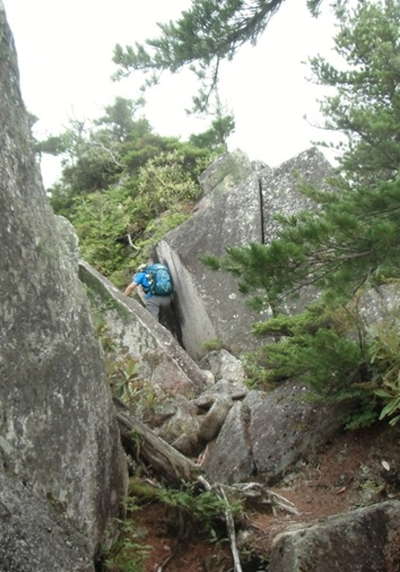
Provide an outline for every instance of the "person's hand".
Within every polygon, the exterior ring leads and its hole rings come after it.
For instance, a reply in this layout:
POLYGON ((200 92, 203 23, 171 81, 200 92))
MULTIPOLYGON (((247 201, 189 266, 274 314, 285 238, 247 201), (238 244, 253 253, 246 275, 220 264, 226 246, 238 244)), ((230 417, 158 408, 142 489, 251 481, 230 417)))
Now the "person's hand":
POLYGON ((131 292, 135 289, 136 285, 137 284, 132 283, 128 285, 124 291, 124 295, 129 296, 131 292))

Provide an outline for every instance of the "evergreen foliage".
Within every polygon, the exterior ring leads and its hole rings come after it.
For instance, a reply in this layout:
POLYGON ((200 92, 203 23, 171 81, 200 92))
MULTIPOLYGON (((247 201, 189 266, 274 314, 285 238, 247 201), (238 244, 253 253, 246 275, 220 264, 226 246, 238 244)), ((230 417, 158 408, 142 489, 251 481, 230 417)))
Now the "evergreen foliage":
MULTIPOLYGON (((174 72, 188 66, 201 81, 201 87, 198 95, 194 97, 194 110, 203 111, 208 108, 211 93, 217 89, 220 65, 223 60, 231 60, 242 45, 249 42, 255 44, 265 29, 270 19, 283 3, 284 0, 193 0, 190 9, 184 12, 177 21, 159 25, 162 34, 157 38, 147 40, 144 45, 136 43, 135 47, 116 45, 113 60, 119 67, 116 78, 124 77, 134 70, 141 70, 150 75, 146 85, 151 85, 157 82, 162 71, 167 70, 174 72)), ((316 16, 321 0, 308 0, 307 5, 311 12, 316 16)))
POLYGON ((383 322, 374 329, 372 340, 369 347, 371 366, 373 370, 374 394, 382 400, 385 404, 380 414, 380 419, 388 419, 390 424, 393 425, 400 421, 400 337, 398 328, 395 322, 391 323, 383 322))
POLYGON ((398 131, 400 120, 400 94, 399 90, 400 76, 400 16, 399 3, 390 1, 386 2, 358 2, 354 10, 337 9, 337 14, 341 25, 335 44, 337 53, 345 63, 339 69, 320 57, 313 58, 310 63, 317 83, 335 88, 335 94, 325 100, 322 106, 322 111, 327 119, 325 128, 341 131, 346 137, 345 142, 338 147, 340 164, 344 173, 353 181, 359 184, 373 184, 385 180, 396 178, 399 171, 400 157, 400 142, 398 131))
POLYGON ((320 194, 322 210, 304 213, 286 218, 279 218, 283 226, 279 237, 267 246, 255 243, 247 246, 228 249, 227 256, 220 261, 220 266, 240 276, 240 289, 245 293, 261 289, 265 291, 264 299, 267 304, 276 303, 286 296, 300 292, 303 287, 313 285, 323 290, 327 298, 341 301, 349 299, 366 281, 377 282, 389 277, 399 277, 400 259, 400 180, 380 183, 377 187, 364 187, 330 192, 326 202, 320 194))

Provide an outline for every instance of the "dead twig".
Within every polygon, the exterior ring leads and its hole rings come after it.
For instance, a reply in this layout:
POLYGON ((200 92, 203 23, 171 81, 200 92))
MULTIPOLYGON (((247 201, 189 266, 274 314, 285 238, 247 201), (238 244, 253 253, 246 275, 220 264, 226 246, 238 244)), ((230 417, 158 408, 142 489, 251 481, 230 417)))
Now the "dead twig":
POLYGON ((236 542, 236 535, 234 519, 230 507, 229 503, 222 485, 221 484, 218 488, 223 499, 225 503, 225 517, 227 525, 227 528, 231 546, 231 551, 233 559, 234 565, 234 572, 242 572, 242 569, 240 560, 239 553, 236 542))

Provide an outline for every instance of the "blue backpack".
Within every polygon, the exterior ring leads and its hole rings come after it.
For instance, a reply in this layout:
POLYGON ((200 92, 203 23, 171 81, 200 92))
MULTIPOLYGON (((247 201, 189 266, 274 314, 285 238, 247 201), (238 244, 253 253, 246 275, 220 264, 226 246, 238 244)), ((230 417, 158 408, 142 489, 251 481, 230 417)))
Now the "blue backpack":
POLYGON ((146 277, 150 285, 150 291, 152 295, 159 296, 167 296, 172 294, 173 290, 173 286, 171 277, 169 272, 167 268, 163 265, 158 263, 147 266, 145 270, 146 277))

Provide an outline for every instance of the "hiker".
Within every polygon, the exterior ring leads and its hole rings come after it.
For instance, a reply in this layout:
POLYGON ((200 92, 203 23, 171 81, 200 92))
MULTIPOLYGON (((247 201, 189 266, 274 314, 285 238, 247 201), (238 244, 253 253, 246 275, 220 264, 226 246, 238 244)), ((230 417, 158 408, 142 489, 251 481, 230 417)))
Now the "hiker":
POLYGON ((158 320, 161 306, 168 306, 171 301, 171 296, 173 291, 172 280, 168 269, 163 264, 149 262, 148 264, 142 264, 137 268, 137 272, 133 275, 132 282, 125 289, 124 294, 128 296, 137 288, 141 288, 143 294, 142 298, 145 306, 152 315, 158 320))

